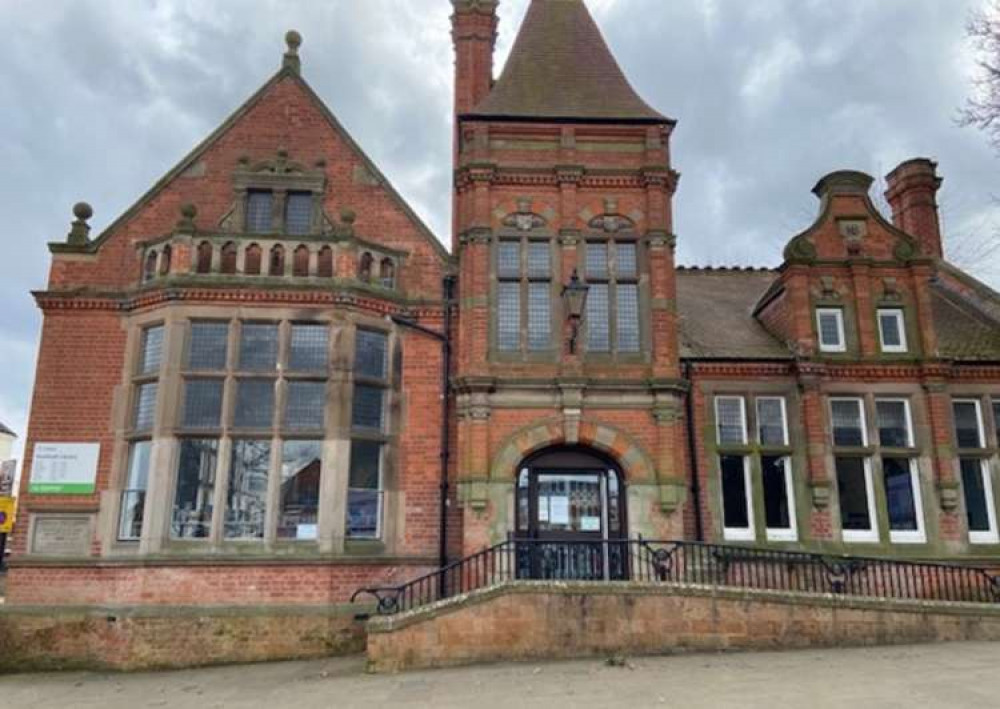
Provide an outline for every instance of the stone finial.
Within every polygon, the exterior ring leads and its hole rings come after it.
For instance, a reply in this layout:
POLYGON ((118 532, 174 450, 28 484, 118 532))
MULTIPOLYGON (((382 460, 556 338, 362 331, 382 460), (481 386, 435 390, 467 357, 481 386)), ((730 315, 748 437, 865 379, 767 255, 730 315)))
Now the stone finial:
POLYGON ((297 30, 290 30, 286 33, 285 38, 287 49, 283 56, 282 67, 299 75, 301 68, 301 60, 298 53, 299 48, 302 43, 302 36, 297 30))
POLYGON ((73 206, 73 212, 75 219, 71 224, 71 229, 67 238, 67 242, 72 245, 86 245, 89 240, 90 227, 87 222, 93 215, 93 209, 90 204, 83 202, 79 202, 73 206))
POLYGON ((175 226, 178 233, 184 233, 188 234, 193 233, 196 229, 195 219, 197 215, 197 207, 191 203, 183 203, 180 208, 180 218, 175 226))

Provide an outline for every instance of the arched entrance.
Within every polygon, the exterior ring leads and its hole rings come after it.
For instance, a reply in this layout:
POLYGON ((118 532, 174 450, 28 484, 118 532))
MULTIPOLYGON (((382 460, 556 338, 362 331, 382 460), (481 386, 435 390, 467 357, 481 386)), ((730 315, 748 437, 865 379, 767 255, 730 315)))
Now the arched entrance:
POLYGON ((522 577, 589 580, 606 579, 622 579, 627 577, 626 544, 621 543, 627 536, 625 485, 620 468, 604 455, 584 447, 557 447, 543 450, 529 457, 519 466, 516 491, 516 537, 525 541, 519 562, 522 577))

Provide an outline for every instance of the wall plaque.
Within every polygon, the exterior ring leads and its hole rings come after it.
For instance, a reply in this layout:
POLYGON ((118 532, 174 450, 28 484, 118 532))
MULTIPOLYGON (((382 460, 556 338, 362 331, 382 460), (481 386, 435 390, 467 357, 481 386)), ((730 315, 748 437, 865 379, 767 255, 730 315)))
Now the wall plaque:
POLYGON ((100 445, 95 443, 35 443, 29 486, 29 492, 35 494, 93 494, 95 487, 100 445))
POLYGON ((31 539, 29 548, 31 554, 47 556, 73 557, 89 555, 92 524, 92 515, 68 514, 34 514, 31 539))

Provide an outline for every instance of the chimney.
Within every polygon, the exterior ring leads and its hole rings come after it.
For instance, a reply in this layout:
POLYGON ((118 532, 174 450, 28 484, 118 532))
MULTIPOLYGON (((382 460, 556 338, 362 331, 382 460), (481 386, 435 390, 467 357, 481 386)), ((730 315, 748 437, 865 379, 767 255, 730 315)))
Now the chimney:
POLYGON ((457 116, 469 112, 491 91, 493 79, 493 57, 497 34, 498 17, 496 11, 499 0, 452 0, 454 11, 452 18, 452 35, 456 53, 455 78, 455 111, 457 116))
POLYGON ((892 209, 892 221, 898 228, 916 238, 919 243, 921 254, 941 258, 943 252, 936 194, 942 183, 942 179, 936 174, 937 163, 925 158, 916 158, 903 162, 886 176, 887 186, 886 197, 892 209))

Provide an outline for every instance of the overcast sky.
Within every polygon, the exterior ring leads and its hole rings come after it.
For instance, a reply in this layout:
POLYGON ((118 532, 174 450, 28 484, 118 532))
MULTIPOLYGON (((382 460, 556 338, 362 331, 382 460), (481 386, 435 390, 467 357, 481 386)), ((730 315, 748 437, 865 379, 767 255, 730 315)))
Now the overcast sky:
MULTIPOLYGON (((446 0, 0 0, 0 27, 6 28, 0 48, 0 206, 3 210, 0 233, 0 419, 24 436, 41 318, 28 292, 45 286, 49 258, 45 243, 66 237, 72 203, 84 199, 96 208, 92 225, 98 233, 277 70, 287 28, 303 32, 303 75, 435 232, 448 244, 452 51, 446 0)), ((953 119, 969 91, 974 59, 964 35, 964 23, 975 0, 587 0, 629 79, 651 105, 680 121, 673 140, 675 167, 684 174, 675 203, 679 263, 777 265, 784 242, 810 223, 817 205, 809 190, 823 173, 849 167, 882 176, 903 159, 922 155, 937 159, 945 181, 940 200, 949 243, 957 261, 973 259, 977 276, 1000 287, 1000 261, 974 258, 977 246, 1000 226, 1000 214, 992 206, 1000 162, 977 131, 957 127, 953 119)), ((528 0, 502 0, 498 71, 528 0)))

